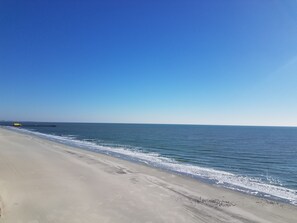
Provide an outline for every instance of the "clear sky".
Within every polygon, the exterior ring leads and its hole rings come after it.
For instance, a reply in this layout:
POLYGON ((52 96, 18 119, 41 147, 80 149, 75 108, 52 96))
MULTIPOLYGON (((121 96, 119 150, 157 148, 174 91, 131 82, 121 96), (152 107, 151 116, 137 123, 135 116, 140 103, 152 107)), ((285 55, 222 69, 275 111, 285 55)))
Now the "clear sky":
POLYGON ((89 122, 172 123, 205 124, 273 125, 297 125, 297 0, 251 0, 247 1, 229 0, 225 1, 219 0, 202 1, 196 0, 158 0, 146 1, 138 0, 130 1, 68 0, 0 0, 0 120, 65 121, 89 122))

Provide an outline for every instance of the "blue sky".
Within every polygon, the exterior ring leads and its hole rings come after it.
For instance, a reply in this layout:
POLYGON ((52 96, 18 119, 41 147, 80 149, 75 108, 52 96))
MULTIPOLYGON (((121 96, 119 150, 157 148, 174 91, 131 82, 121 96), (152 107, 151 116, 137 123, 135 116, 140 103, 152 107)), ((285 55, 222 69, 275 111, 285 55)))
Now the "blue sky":
POLYGON ((146 1, 92 1, 88 0, 66 1, 26 1, 0 0, 0 120, 65 121, 100 122, 166 123, 207 124, 269 125, 297 125, 297 1, 292 0, 275 1, 271 0, 229 1, 166 0, 146 1))

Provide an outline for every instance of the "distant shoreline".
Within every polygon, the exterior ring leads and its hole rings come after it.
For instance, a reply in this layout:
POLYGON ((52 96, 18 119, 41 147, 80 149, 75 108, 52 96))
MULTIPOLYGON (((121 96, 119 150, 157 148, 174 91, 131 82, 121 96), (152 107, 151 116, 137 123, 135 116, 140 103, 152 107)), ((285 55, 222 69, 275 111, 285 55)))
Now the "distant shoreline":
POLYGON ((234 127, 266 127, 285 128, 297 128, 297 125, 262 125, 242 124, 200 124, 180 123, 148 123, 134 122, 128 123, 130 122, 80 122, 66 121, 68 122, 60 121, 0 121, 0 126, 2 125, 1 123, 11 123, 15 122, 26 123, 65 123, 72 124, 70 123, 79 124, 114 124, 141 125, 172 125, 191 126, 223 126, 229 127, 227 126, 234 127))

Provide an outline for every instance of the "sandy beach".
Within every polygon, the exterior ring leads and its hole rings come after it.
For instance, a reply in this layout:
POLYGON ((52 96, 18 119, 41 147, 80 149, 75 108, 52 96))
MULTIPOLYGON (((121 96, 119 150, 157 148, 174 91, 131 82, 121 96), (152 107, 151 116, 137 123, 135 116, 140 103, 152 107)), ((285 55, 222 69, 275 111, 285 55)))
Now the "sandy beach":
POLYGON ((210 223, 231 222, 292 223, 297 223, 297 207, 292 205, 270 201, 202 183, 196 180, 112 157, 82 150, 9 130, 0 127, 0 223, 42 223, 51 222, 60 223, 127 222, 205 222, 210 223))

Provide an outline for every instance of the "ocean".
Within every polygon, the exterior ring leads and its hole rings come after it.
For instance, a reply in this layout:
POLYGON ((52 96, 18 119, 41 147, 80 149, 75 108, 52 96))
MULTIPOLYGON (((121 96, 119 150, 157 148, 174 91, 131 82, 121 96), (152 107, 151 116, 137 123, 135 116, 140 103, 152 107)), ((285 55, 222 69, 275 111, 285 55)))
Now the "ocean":
POLYGON ((176 125, 146 124, 114 124, 68 123, 49 123, 57 127, 45 127, 46 123, 23 123, 27 124, 43 124, 43 126, 24 126, 14 130, 32 134, 54 141, 92 151, 109 155, 169 171, 179 174, 188 176, 204 182, 257 196, 287 202, 297 206, 297 128, 291 127, 258 127, 236 126, 176 125))

